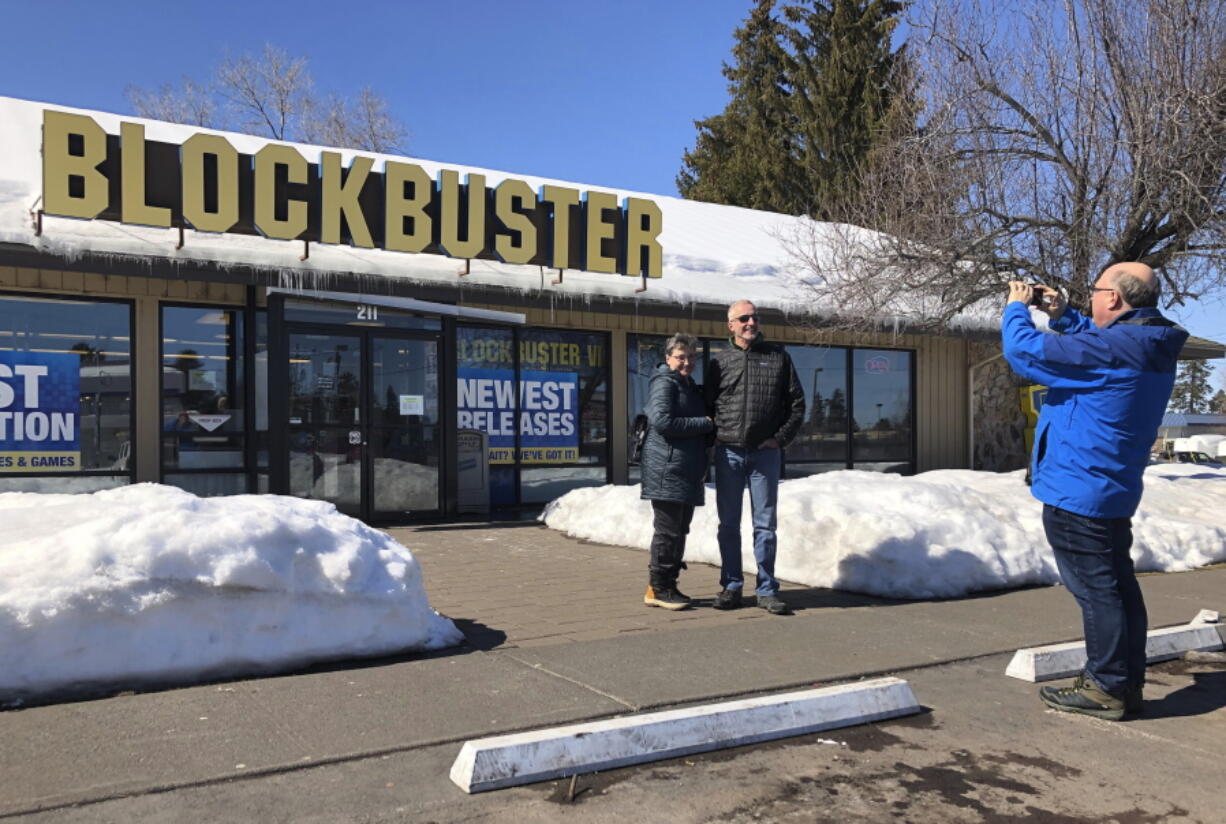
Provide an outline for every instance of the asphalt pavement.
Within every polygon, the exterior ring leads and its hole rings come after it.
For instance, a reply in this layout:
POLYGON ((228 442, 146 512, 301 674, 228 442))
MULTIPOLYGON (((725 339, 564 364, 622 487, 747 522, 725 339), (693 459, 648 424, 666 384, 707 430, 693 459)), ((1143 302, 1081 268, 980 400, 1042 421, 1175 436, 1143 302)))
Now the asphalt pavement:
MULTIPOLYGON (((466 631, 468 644, 436 653, 317 665, 305 671, 149 691, 129 691, 0 712, 0 818, 40 821, 428 821, 623 820, 645 802, 675 821, 814 820, 814 810, 835 811, 828 820, 1011 820, 1103 820, 1107 811, 1121 820, 1221 820, 1220 779, 1226 754, 1226 667, 1173 663, 1153 668, 1146 713, 1117 725, 1045 711, 1034 696, 1035 686, 1003 676, 1014 649, 1080 638, 1079 614, 1068 593, 1058 587, 1033 588, 941 601, 895 601, 791 585, 782 592, 797 614, 774 617, 751 605, 729 613, 711 609, 718 570, 695 564, 681 578, 682 589, 700 600, 697 608, 675 613, 643 606, 647 553, 575 541, 534 523, 445 525, 391 530, 419 559, 432 605, 466 631), (884 675, 909 679, 925 713, 920 717, 784 742, 583 778, 581 803, 562 799, 558 782, 467 797, 446 774, 462 742, 475 737, 884 675)), ((1153 627, 1185 623, 1204 607, 1226 613, 1226 567, 1141 577, 1153 627)))

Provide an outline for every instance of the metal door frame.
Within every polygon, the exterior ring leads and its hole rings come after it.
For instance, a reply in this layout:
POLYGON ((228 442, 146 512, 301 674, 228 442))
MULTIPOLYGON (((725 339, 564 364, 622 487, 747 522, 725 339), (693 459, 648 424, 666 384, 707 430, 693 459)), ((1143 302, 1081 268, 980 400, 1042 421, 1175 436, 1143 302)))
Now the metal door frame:
POLYGON ((269 483, 272 494, 289 495, 288 394, 285 390, 289 382, 288 344, 291 333, 353 336, 359 340, 359 365, 362 388, 359 404, 360 430, 362 434, 362 468, 359 486, 359 505, 356 517, 365 522, 384 522, 390 519, 377 517, 373 505, 373 462, 370 457, 372 341, 374 337, 408 340, 433 341, 436 347, 436 368, 438 372, 438 404, 439 456, 437 509, 423 512, 420 520, 436 520, 453 509, 455 480, 453 466, 455 419, 452 395, 454 391, 454 352, 446 344, 448 329, 454 326, 445 317, 439 330, 413 330, 285 320, 285 293, 269 293, 268 298, 269 358, 269 483), (273 387, 280 387, 283 391, 273 391, 273 387))

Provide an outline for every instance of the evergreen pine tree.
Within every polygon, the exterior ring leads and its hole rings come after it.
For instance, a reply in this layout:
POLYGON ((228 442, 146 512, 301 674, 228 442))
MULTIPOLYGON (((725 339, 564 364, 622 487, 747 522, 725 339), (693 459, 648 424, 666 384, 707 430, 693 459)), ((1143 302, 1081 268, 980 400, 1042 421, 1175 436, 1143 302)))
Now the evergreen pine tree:
POLYGON ((900 53, 891 50, 891 39, 904 3, 893 0, 821 0, 787 6, 784 13, 792 25, 790 29, 792 97, 798 113, 800 159, 810 189, 804 211, 820 219, 836 219, 857 188, 859 173, 882 134, 913 126, 917 110, 907 88, 899 85, 905 76, 900 53))
POLYGON ((812 0, 783 7, 784 21, 775 16, 776 0, 757 0, 748 18, 736 33, 732 64, 724 66, 731 98, 723 113, 696 122, 698 133, 694 149, 685 153, 677 184, 682 197, 836 220, 843 205, 855 191, 860 170, 884 135, 912 129, 919 110, 902 53, 891 50, 891 38, 904 4, 898 0, 812 0))
POLYGON ((1213 414, 1226 414, 1226 390, 1218 390, 1209 403, 1209 412, 1213 414))
POLYGON ((790 213, 803 212, 806 199, 805 186, 796 161, 796 124, 787 75, 788 56, 783 45, 787 26, 773 15, 776 0, 757 0, 746 21, 736 32, 731 64, 725 64, 723 72, 729 81, 730 100, 723 113, 695 122, 698 132, 694 148, 683 155, 683 168, 677 178, 678 190, 684 198, 790 213))
POLYGON ((1202 414, 1208 412, 1211 390, 1209 382, 1210 369, 1204 360, 1187 360, 1180 363, 1168 408, 1171 412, 1190 414, 1202 414))

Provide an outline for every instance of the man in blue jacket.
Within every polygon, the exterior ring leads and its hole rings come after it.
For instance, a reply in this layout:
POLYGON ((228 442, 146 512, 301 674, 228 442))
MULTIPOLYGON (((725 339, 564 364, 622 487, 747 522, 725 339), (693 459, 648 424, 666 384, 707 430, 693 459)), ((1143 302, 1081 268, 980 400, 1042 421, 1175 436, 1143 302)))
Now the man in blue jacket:
POLYGON ((1039 698, 1051 708, 1114 720, 1141 710, 1146 661, 1147 614, 1130 555, 1132 542, 1131 519, 1141 498, 1143 472, 1174 382, 1177 357, 1189 333, 1162 316, 1156 307, 1161 286, 1152 269, 1142 263, 1118 263, 1101 273, 1091 292, 1091 319, 1070 310, 1056 291, 1012 281, 1002 321, 1003 353, 1016 373, 1049 387, 1036 430, 1032 460, 1032 494, 1043 503, 1043 522, 1062 580, 1082 610, 1087 665, 1070 688, 1042 687, 1039 698), (1051 335, 1036 329, 1028 307, 1038 291, 1040 308, 1050 316, 1051 335))

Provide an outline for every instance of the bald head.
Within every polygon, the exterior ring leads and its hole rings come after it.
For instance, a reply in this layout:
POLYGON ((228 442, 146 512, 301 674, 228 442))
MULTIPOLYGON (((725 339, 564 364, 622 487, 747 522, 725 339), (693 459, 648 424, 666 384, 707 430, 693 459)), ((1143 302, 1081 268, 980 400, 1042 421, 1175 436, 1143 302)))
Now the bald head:
POLYGON ((1131 308, 1156 307, 1160 290, 1160 283, 1153 269, 1145 264, 1137 262, 1121 262, 1108 267, 1101 275, 1099 285, 1112 287, 1117 290, 1124 302, 1131 308))
POLYGON ((1137 262, 1121 262, 1107 267, 1098 278, 1091 293, 1090 308, 1094 323, 1101 328, 1110 324, 1119 316, 1136 309, 1156 306, 1161 285, 1152 268, 1145 264, 1137 262))

